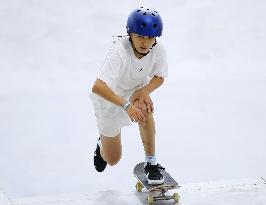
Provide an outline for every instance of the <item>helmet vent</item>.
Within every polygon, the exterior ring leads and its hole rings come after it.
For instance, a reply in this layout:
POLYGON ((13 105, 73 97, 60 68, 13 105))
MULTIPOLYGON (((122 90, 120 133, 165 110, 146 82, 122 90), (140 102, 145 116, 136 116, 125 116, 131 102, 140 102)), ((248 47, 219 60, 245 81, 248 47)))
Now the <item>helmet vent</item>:
POLYGON ((153 12, 157 13, 159 12, 155 11, 153 12))
POLYGON ((152 16, 155 16, 154 12, 153 14, 152 12, 152 16))
POLYGON ((145 28, 146 27, 146 23, 145 22, 141 24, 141 27, 145 28))
POLYGON ((137 10, 137 12, 140 12, 142 10, 137 10))
POLYGON ((153 27, 156 28, 159 26, 157 24, 153 24, 153 27))
POLYGON ((143 15, 146 15, 146 12, 144 12, 143 15))

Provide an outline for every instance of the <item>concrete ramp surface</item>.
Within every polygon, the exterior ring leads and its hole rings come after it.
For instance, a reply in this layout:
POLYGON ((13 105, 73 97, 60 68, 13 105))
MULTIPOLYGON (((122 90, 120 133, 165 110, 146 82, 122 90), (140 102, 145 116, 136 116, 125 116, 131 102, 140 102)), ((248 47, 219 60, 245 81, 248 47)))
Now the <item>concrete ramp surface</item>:
MULTIPOLYGON (((257 179, 246 179, 226 181, 213 181, 202 183, 194 183, 181 185, 180 189, 169 192, 169 194, 178 191, 181 197, 179 204, 182 205, 241 205, 245 204, 250 205, 262 205, 266 204, 266 182, 262 177, 257 179)), ((120 190, 109 190, 93 192, 74 194, 35 197, 16 199, 9 199, 2 191, 0 194, 0 205, 78 205, 125 205, 138 205, 147 204, 147 193, 144 189, 141 193, 136 192, 133 185, 131 190, 122 189, 120 190)), ((174 204, 173 200, 172 201, 154 202, 154 204, 174 204)))

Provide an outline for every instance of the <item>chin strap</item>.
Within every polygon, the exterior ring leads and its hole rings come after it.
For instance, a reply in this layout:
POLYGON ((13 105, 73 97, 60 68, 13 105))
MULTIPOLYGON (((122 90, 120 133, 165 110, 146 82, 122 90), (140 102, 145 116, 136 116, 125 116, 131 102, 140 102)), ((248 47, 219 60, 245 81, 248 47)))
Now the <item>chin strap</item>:
MULTIPOLYGON (((148 53, 142 53, 138 52, 133 43, 131 37, 131 35, 129 35, 130 37, 129 36, 129 41, 130 41, 133 48, 135 52, 144 57, 145 56, 151 51, 146 52, 148 53)), ((157 44, 157 40, 155 38, 155 42, 152 46, 151 49, 157 44)))

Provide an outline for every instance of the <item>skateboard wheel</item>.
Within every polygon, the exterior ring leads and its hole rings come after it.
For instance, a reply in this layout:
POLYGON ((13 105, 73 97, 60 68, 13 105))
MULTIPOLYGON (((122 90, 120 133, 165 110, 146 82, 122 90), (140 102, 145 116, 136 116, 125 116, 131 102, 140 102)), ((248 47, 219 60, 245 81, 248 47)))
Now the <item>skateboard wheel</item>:
POLYGON ((177 193, 175 193, 173 194, 174 200, 177 204, 178 203, 180 198, 179 194, 177 193))
POLYGON ((135 188, 136 186, 136 190, 139 192, 141 192, 143 187, 143 185, 139 182, 137 182, 135 188))
POLYGON ((152 195, 148 195, 147 200, 148 200, 148 204, 152 204, 154 201, 154 197, 152 195))

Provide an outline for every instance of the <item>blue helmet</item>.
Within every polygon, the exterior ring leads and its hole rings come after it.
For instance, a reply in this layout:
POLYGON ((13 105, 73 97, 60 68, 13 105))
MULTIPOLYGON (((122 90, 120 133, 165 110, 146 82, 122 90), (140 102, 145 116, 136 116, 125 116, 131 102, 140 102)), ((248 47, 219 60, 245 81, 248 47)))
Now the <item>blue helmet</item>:
POLYGON ((140 7, 140 8, 133 10, 130 14, 127 21, 127 32, 130 33, 132 32, 143 36, 155 37, 159 37, 162 35, 163 25, 161 18, 158 12, 148 8, 140 7))

